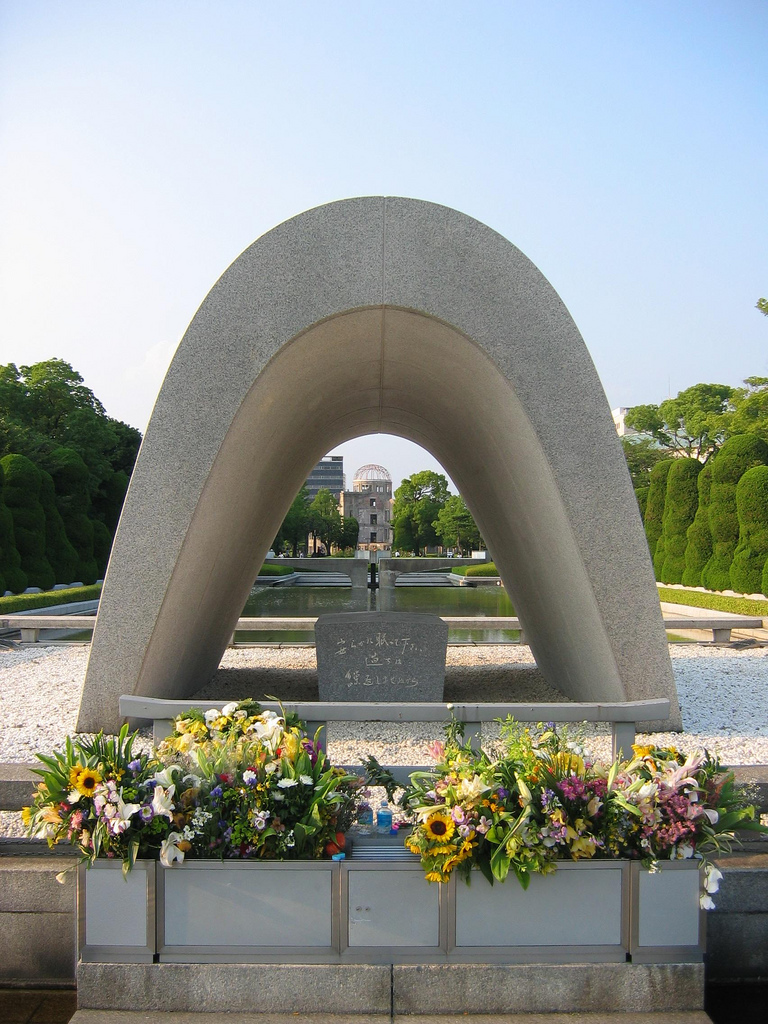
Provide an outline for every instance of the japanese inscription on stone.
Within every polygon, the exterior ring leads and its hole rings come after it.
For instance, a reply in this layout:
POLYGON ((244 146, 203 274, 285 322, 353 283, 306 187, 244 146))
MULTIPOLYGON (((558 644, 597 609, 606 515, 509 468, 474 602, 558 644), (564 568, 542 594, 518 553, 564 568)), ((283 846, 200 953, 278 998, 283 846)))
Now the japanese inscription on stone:
POLYGON ((405 701, 410 702, 443 701, 443 694, 448 626, 436 615, 389 612, 334 613, 319 617, 315 627, 320 701, 405 701))

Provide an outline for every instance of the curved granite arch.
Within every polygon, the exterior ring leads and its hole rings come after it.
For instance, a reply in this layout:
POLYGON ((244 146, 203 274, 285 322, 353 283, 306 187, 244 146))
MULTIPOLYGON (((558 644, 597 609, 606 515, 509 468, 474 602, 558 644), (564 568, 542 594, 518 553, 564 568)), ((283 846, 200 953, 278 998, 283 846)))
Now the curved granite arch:
POLYGON ((116 729, 121 693, 182 698, 195 692, 215 672, 249 590, 289 504, 317 460, 339 442, 381 431, 409 438, 433 453, 457 483, 492 550, 541 669, 552 684, 576 700, 671 699, 673 728, 681 722, 648 548, 608 405, 585 345, 563 303, 535 266, 502 236, 457 211, 411 199, 373 197, 338 202, 308 211, 263 235, 236 260, 212 289, 189 326, 163 383, 131 481, 103 590, 80 710, 78 730, 116 729))

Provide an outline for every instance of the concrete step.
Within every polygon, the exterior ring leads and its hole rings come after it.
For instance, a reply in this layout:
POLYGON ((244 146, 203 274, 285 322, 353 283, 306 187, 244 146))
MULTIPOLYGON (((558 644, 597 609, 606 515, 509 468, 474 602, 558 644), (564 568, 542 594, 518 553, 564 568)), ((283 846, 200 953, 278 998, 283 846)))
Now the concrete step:
POLYGON ((78 1010, 69 1024, 179 1024, 712 1024, 711 1018, 703 1011, 642 1013, 598 1014, 569 1013, 565 1014, 552 1014, 412 1015, 403 1016, 386 1014, 366 1015, 292 1014, 288 1015, 260 1014, 208 1014, 144 1011, 78 1010))

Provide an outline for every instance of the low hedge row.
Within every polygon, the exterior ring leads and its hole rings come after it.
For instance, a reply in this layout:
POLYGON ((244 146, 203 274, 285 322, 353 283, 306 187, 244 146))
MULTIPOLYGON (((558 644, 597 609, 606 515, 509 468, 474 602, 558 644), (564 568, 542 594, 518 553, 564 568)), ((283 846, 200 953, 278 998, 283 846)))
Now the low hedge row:
POLYGON ((752 616, 768 617, 768 601, 695 591, 683 590, 661 587, 659 591, 660 601, 668 603, 672 603, 752 616))
POLYGON ((6 615, 18 612, 83 601, 97 600, 100 596, 102 584, 94 584, 87 586, 29 594, 25 593, 0 598, 0 615, 6 615))

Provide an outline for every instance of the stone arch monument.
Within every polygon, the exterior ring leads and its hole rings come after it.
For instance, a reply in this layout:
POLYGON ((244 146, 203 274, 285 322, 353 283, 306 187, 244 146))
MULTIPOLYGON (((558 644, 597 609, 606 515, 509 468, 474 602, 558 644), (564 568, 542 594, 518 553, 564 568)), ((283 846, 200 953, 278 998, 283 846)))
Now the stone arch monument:
POLYGON ((207 296, 188 328, 163 383, 131 481, 104 586, 80 708, 78 730, 115 729, 119 724, 118 697, 124 693, 183 699, 198 690, 215 672, 259 567, 295 494, 318 459, 342 440, 383 431, 408 438, 432 452, 456 482, 490 546, 540 668, 551 683, 575 700, 614 701, 666 697, 672 701, 671 727, 680 727, 680 715, 650 558, 636 503, 605 396, 581 336, 557 294, 533 264, 502 236, 455 210, 408 198, 370 197, 336 202, 306 212, 266 233, 237 258, 207 296))

